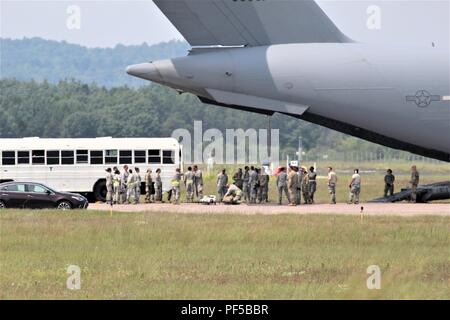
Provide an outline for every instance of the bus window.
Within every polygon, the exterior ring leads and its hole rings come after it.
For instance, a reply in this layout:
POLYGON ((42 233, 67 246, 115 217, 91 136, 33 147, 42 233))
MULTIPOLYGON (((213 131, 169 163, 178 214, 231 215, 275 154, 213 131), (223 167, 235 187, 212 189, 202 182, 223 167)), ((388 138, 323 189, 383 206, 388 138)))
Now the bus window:
POLYGON ((74 151, 61 151, 61 164, 64 165, 73 165, 74 163, 74 151))
POLYGON ((60 151, 47 151, 47 165, 59 165, 60 163, 60 151))
POLYGON ((99 150, 97 150, 99 151, 94 150, 90 151, 90 164, 93 165, 99 164, 103 164, 103 151, 99 150))
POLYGON ((119 153, 119 163, 122 164, 131 164, 132 162, 132 151, 130 150, 121 150, 119 153))
POLYGON ((30 152, 28 151, 18 151, 18 164, 29 164, 30 162, 30 152))
POLYGON ((163 150, 163 164, 174 164, 175 162, 175 151, 173 150, 163 150))
POLYGON ((134 153, 134 163, 146 163, 146 151, 144 150, 135 150, 134 153))
POLYGON ((32 164, 35 165, 45 165, 45 151, 43 150, 33 150, 32 153, 32 164))
POLYGON ((15 165, 16 163, 15 155, 15 151, 3 151, 2 154, 2 164, 5 165, 15 165))
POLYGON ((160 150, 148 150, 148 163, 152 164, 159 164, 161 163, 161 159, 160 150))
POLYGON ((88 162, 88 150, 77 150, 76 153, 77 164, 87 164, 88 162))
POLYGON ((105 164, 117 164, 117 160, 118 154, 117 150, 105 150, 105 164))

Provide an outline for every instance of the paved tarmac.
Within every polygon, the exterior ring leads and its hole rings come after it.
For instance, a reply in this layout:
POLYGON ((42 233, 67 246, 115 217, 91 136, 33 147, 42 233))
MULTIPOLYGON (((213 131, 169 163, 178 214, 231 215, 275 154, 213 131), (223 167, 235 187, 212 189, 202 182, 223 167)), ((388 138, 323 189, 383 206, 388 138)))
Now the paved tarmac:
MULTIPOLYGON (((122 212, 147 212, 158 213, 162 212, 169 213, 196 214, 247 214, 245 215, 260 214, 266 215, 275 214, 328 214, 351 215, 361 215, 361 210, 364 215, 375 216, 400 216, 407 217, 424 215, 429 216, 433 215, 438 216, 450 216, 450 204, 446 203, 431 204, 389 203, 363 203, 358 205, 340 204, 333 205, 327 204, 302 205, 294 207, 286 205, 267 204, 261 205, 249 205, 245 204, 237 205, 228 205, 220 204, 214 205, 192 204, 184 204, 176 205, 168 203, 156 203, 152 204, 122 205, 115 205, 112 210, 122 212)), ((110 211, 111 206, 101 203, 96 203, 89 206, 88 210, 99 210, 110 211)))

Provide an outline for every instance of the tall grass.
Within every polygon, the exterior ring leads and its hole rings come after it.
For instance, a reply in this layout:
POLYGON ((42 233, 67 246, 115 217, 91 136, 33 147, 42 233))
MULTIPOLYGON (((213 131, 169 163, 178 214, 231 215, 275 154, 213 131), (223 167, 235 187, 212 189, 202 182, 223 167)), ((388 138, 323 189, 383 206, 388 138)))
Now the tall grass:
POLYGON ((51 211, 7 211, 0 215, 0 298, 113 299, 351 299, 450 299, 450 239, 449 235, 450 217, 416 217, 412 218, 372 217, 362 220, 357 217, 325 215, 308 216, 286 215, 273 216, 156 214, 142 213, 137 214, 90 212, 72 212, 67 214, 51 211), (378 265, 382 272, 382 290, 368 290, 366 286, 366 270, 369 265, 378 265), (66 268, 73 263, 81 268, 81 290, 71 291, 66 288, 66 268))

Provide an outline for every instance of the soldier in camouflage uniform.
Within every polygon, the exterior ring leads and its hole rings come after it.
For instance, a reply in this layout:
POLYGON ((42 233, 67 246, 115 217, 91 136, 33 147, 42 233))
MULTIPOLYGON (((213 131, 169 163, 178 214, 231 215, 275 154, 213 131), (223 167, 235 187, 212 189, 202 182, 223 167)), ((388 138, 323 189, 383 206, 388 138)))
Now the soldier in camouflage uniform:
POLYGON ((162 180, 160 175, 161 173, 161 169, 158 168, 156 171, 155 184, 155 201, 160 202, 162 202, 162 180))
POLYGON ((265 202, 268 203, 269 201, 269 190, 270 176, 266 173, 265 177, 266 179, 265 188, 264 193, 265 191, 265 202))
POLYGON ((243 186, 242 188, 244 201, 248 203, 249 201, 250 196, 249 193, 249 167, 247 166, 245 166, 243 176, 243 186))
POLYGON ((243 186, 243 172, 241 168, 239 168, 237 172, 233 175, 233 179, 234 183, 238 188, 242 190, 243 186))
POLYGON ((134 202, 135 194, 135 185, 136 179, 135 181, 135 176, 133 173, 132 169, 129 169, 129 173, 127 181, 127 202, 130 203, 134 202))
POLYGON ((296 168, 297 180, 296 198, 296 205, 301 205, 301 190, 302 174, 300 168, 296 168))
POLYGON ((310 196, 309 189, 310 191, 309 184, 309 178, 308 173, 306 168, 302 167, 301 174, 302 174, 301 185, 302 192, 304 201, 304 204, 308 204, 312 203, 310 196))
POLYGON ((394 187, 395 177, 392 173, 392 170, 388 168, 387 173, 384 178, 385 185, 384 192, 384 197, 391 196, 394 194, 394 187))
POLYGON ((284 167, 283 166, 280 170, 279 174, 278 174, 276 182, 278 191, 278 204, 281 205, 282 203, 282 196, 283 192, 284 192, 289 203, 290 203, 290 199, 288 191, 287 184, 288 177, 284 167))
POLYGON ((202 171, 197 167, 199 166, 195 165, 193 166, 194 178, 194 189, 197 199, 200 200, 203 196, 203 182, 202 171))
POLYGON ((288 188, 290 199, 290 205, 292 206, 296 206, 297 202, 297 195, 298 179, 296 170, 294 167, 290 167, 288 177, 288 188))
POLYGON ((145 197, 145 201, 146 203, 150 203, 153 202, 152 195, 152 170, 150 169, 148 169, 146 173, 144 178, 146 195, 145 197))
POLYGON ((123 170, 124 170, 123 174, 121 178, 121 189, 120 194, 121 192, 120 203, 122 204, 126 203, 128 201, 127 196, 128 196, 127 183, 129 175, 129 170, 127 165, 124 165, 123 170))
POLYGON ((256 169, 252 166, 251 167, 249 173, 249 186, 250 200, 249 202, 253 204, 256 203, 257 194, 258 190, 257 191, 258 183, 258 173, 256 169))
POLYGON ((417 189, 419 182, 419 171, 418 173, 417 168, 414 164, 411 168, 411 177, 410 181, 411 191, 411 200, 412 202, 416 202, 417 200, 417 189))
POLYGON ((334 172, 332 167, 328 167, 328 189, 330 197, 330 204, 336 204, 336 194, 337 176, 335 172, 334 172))
POLYGON ((223 199, 223 203, 228 204, 239 204, 241 203, 242 191, 235 183, 232 183, 228 188, 226 193, 223 199))
POLYGON ((188 167, 188 171, 184 174, 184 182, 186 189, 186 202, 190 203, 193 202, 194 190, 194 174, 192 171, 192 167, 188 167))
POLYGON ((121 200, 120 197, 121 197, 120 193, 121 187, 121 176, 119 171, 116 167, 113 178, 113 203, 115 204, 119 204, 121 200))
POLYGON ((312 165, 309 169, 309 173, 307 173, 308 177, 309 193, 308 191, 309 197, 309 201, 310 203, 314 203, 314 195, 316 191, 317 181, 316 183, 317 174, 315 171, 313 166, 312 165))
POLYGON ((261 203, 267 202, 267 197, 268 185, 269 177, 265 171, 265 169, 263 168, 261 168, 259 173, 258 176, 259 187, 258 196, 258 202, 261 203))
POLYGON ((352 174, 352 179, 349 185, 350 191, 349 198, 349 203, 359 204, 359 199, 361 188, 361 177, 359 174, 359 169, 355 169, 353 176, 352 174))
POLYGON ((221 203, 224 196, 227 192, 228 177, 224 168, 221 172, 221 173, 218 174, 216 183, 217 187, 217 193, 218 195, 217 202, 221 203))
POLYGON ((140 169, 136 167, 134 175, 135 175, 135 180, 134 189, 135 187, 134 196, 134 203, 137 204, 140 202, 141 189, 142 181, 140 174, 140 169))
POLYGON ((106 187, 107 191, 106 198, 106 203, 112 205, 113 205, 113 177, 111 168, 107 168, 109 169, 106 169, 107 174, 106 177, 106 187))
POLYGON ((172 203, 176 204, 179 204, 180 194, 180 187, 182 175, 179 168, 176 168, 174 176, 173 176, 171 181, 172 187, 172 194, 174 202, 172 203))

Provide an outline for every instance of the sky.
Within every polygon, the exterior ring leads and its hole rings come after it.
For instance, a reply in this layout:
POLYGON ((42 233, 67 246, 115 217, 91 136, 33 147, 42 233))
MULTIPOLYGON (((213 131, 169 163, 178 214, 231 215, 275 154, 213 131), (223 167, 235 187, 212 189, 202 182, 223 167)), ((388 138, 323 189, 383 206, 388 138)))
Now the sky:
MULTIPOLYGON (((113 47, 119 44, 129 45, 146 43, 153 44, 174 39, 182 39, 181 35, 170 23, 151 0, 134 0, 120 1, 116 0, 78 1, 0 0, 0 37, 7 38, 39 37, 59 41, 63 40, 89 47, 113 47)), ((355 40, 376 43, 404 43, 426 45, 433 43, 448 47, 450 40, 450 0, 427 1, 417 0, 378 1, 364 0, 318 0, 318 4, 332 20, 346 35, 355 40), (366 25, 371 20, 371 29, 366 25), (379 28, 372 28, 379 22, 379 28)))

